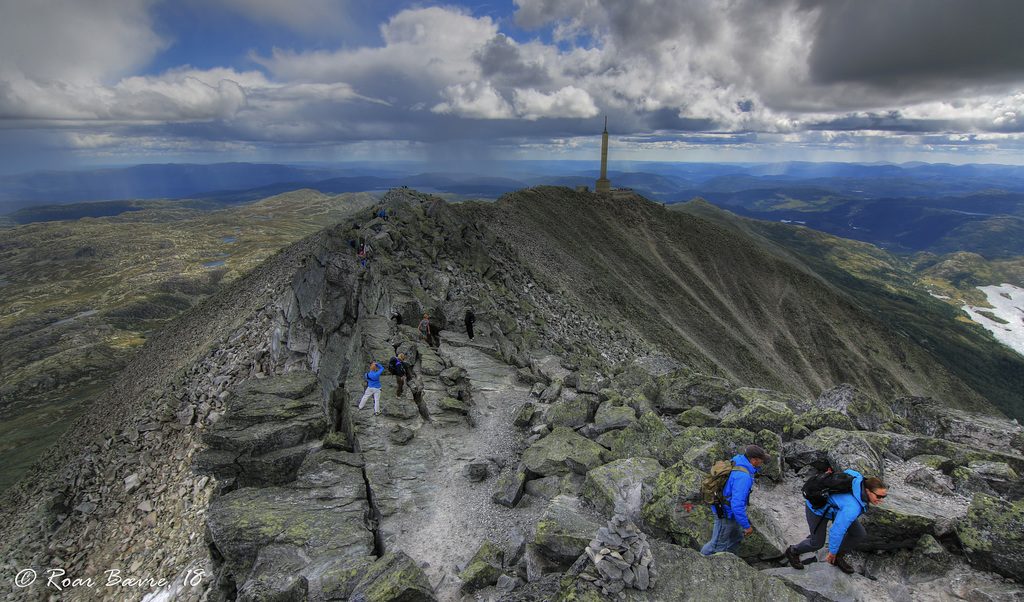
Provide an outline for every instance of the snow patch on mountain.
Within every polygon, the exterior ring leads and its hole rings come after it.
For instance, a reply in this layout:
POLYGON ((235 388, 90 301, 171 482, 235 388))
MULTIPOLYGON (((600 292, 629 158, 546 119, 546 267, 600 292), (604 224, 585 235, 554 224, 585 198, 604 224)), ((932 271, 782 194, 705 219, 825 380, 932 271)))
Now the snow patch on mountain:
POLYGON ((993 307, 978 307, 966 305, 963 308, 973 320, 992 332, 998 340, 1024 356, 1024 288, 1005 283, 998 286, 990 286, 978 287, 987 297, 988 303, 993 307))

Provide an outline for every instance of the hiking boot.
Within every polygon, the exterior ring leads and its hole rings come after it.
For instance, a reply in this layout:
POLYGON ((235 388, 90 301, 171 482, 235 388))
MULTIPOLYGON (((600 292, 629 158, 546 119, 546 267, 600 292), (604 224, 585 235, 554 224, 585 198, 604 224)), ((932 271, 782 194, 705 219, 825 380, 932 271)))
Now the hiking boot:
POLYGON ((837 554, 833 563, 834 565, 842 571, 847 574, 852 574, 856 571, 851 565, 846 562, 845 558, 845 554, 837 554))
POLYGON ((804 564, 801 561, 798 554, 793 550, 793 546, 789 546, 785 551, 785 556, 788 561, 791 568, 798 570, 802 570, 804 568, 804 564))

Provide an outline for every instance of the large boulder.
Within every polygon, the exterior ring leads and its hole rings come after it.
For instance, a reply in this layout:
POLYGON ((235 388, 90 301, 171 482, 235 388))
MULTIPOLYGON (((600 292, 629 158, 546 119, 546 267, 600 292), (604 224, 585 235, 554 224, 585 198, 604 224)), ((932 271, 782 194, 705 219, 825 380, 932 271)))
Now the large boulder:
POLYGON ((791 430, 794 421, 793 412, 783 402, 765 399, 761 399, 749 403, 736 412, 731 414, 721 421, 720 426, 724 428, 739 428, 754 432, 768 430, 780 434, 791 430))
POLYGON ((541 476, 565 475, 573 472, 583 475, 589 470, 601 465, 603 448, 594 442, 581 436, 570 428, 557 427, 547 436, 533 443, 523 454, 522 460, 524 465, 531 473, 541 476))
POLYGON ((672 435, 658 416, 652 412, 646 412, 641 414, 635 422, 624 428, 606 433, 599 438, 598 442, 609 449, 606 455, 608 460, 624 459, 631 457, 653 457, 664 465, 671 465, 669 448, 672 444, 672 435))
POLYGON ((728 405, 738 406, 743 405, 742 397, 736 394, 730 382, 726 379, 697 374, 690 377, 678 378, 669 381, 660 393, 657 405, 661 411, 670 414, 678 414, 688 409, 698 406, 703 406, 715 412, 719 412, 728 405))
POLYGON ((629 458, 618 460, 591 470, 587 473, 580 496, 600 512, 609 518, 617 514, 623 515, 634 521, 639 521, 645 490, 649 493, 653 490, 656 477, 662 472, 663 468, 657 461, 651 458, 629 458))
POLYGON ((787 443, 784 447, 787 464, 798 470, 807 465, 813 465, 820 470, 824 470, 826 464, 836 471, 851 469, 857 470, 866 477, 884 475, 884 448, 873 444, 870 434, 853 431, 845 431, 829 427, 825 427, 800 440, 787 443))
POLYGON ((893 422, 897 418, 889 406, 880 402, 849 384, 844 384, 823 392, 815 403, 816 407, 822 410, 835 410, 849 417, 857 428, 866 431, 874 431, 883 425, 893 422))
POLYGON ((598 408, 595 414, 594 421, 594 432, 599 435, 609 431, 624 428, 636 422, 636 413, 634 409, 628 406, 618 406, 609 401, 605 401, 598 408))
POLYGON ((546 420, 554 427, 578 428, 592 421, 594 411, 590 404, 592 396, 577 396, 570 399, 561 399, 545 411, 546 420))
POLYGON ((560 495, 551 500, 537 524, 534 543, 545 556, 557 563, 570 564, 578 558, 603 525, 589 518, 579 505, 578 498, 560 495))
MULTIPOLYGON (((630 587, 624 588, 614 599, 630 602, 660 602, 670 600, 770 600, 776 602, 805 602, 805 597, 792 590, 782 581, 752 567, 735 555, 724 553, 705 558, 697 551, 651 539, 650 547, 653 558, 651 565, 658 573, 658 580, 654 586, 645 591, 630 587)), ((599 577, 590 562, 583 574, 563 580, 561 589, 553 599, 557 602, 600 602, 610 599, 591 580, 599 577)))
POLYGON ((805 566, 804 570, 794 570, 788 567, 764 570, 763 574, 767 577, 774 577, 784 581, 801 600, 854 602, 878 599, 875 582, 859 574, 848 575, 825 562, 815 562, 805 566))
POLYGON ((232 487, 256 487, 282 485, 292 481, 307 454, 317 447, 315 442, 328 432, 328 424, 320 397, 315 373, 300 371, 274 377, 245 381, 229 393, 225 401, 226 413, 202 438, 208 449, 196 455, 194 469, 201 474, 211 474, 232 487))
POLYGON ((495 584, 503 572, 503 563, 504 553, 500 547, 488 541, 484 541, 480 548, 458 576, 463 583, 464 588, 471 591, 480 589, 495 584))
POLYGON ((1024 572, 1020 571, 1024 563, 1024 501, 1020 500, 1010 502, 983 494, 976 494, 966 516, 956 521, 957 533, 966 555, 971 564, 982 570, 992 571, 1024 583, 1024 572))
POLYGON ((430 583, 423 571, 412 559, 403 552, 387 552, 368 567, 348 599, 354 601, 362 600, 371 601, 400 600, 404 602, 436 602, 437 600, 430 583))
POLYGON ((1024 427, 1008 419, 967 412, 947 407, 929 398, 913 397, 904 397, 896 400, 891 406, 893 412, 916 432, 934 438, 939 438, 989 451, 1006 452, 1013 450, 1024 453, 1024 427))
POLYGON ((337 563, 369 556, 374 552, 373 534, 364 527, 364 518, 370 511, 362 469, 353 465, 351 454, 323 450, 308 455, 295 482, 286 487, 241 488, 214 499, 206 513, 207 535, 210 546, 221 560, 218 570, 220 580, 243 584, 249 580, 258 557, 262 557, 259 574, 280 574, 294 572, 291 566, 295 558, 325 558, 337 563), (268 560, 268 554, 287 564, 283 569, 268 560))
POLYGON ((641 511, 642 526, 646 532, 669 537, 676 543, 685 547, 699 549, 710 537, 714 519, 712 512, 708 506, 702 502, 700 491, 702 481, 707 475, 705 471, 696 468, 685 462, 679 462, 661 472, 655 479, 654 487, 649 500, 646 500, 641 511))
POLYGON ((978 461, 972 461, 965 467, 957 467, 952 471, 953 481, 958 491, 974 493, 983 493, 993 496, 1006 498, 1011 489, 1020 479, 1016 472, 1006 463, 1002 462, 978 461))

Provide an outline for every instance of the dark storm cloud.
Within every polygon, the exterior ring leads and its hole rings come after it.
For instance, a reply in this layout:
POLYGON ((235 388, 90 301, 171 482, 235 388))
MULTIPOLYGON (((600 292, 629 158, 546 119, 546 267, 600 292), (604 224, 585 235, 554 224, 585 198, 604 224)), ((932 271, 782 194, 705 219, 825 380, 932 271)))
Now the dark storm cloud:
POLYGON ((523 58, 518 48, 502 33, 493 38, 480 50, 473 54, 473 60, 479 65, 484 76, 499 81, 504 84, 519 87, 539 87, 550 83, 551 79, 545 71, 538 64, 530 65, 523 58))
POLYGON ((970 83, 1000 83, 1019 80, 1024 73, 1024 36, 1020 30, 1024 20, 1024 3, 1017 0, 901 0, 897 2, 874 0, 818 0, 805 3, 821 11, 809 61, 811 76, 819 84, 858 82, 890 87, 923 85, 937 87, 970 83))

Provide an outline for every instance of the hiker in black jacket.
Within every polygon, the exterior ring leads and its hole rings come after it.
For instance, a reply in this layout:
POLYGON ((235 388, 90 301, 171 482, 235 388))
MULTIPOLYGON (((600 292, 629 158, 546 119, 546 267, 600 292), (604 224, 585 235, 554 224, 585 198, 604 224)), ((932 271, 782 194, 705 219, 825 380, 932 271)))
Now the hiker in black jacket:
POLYGON ((468 338, 472 341, 474 338, 474 333, 473 326, 476 320, 474 312, 469 308, 465 308, 465 317, 464 321, 468 338))

